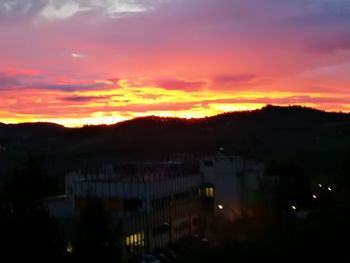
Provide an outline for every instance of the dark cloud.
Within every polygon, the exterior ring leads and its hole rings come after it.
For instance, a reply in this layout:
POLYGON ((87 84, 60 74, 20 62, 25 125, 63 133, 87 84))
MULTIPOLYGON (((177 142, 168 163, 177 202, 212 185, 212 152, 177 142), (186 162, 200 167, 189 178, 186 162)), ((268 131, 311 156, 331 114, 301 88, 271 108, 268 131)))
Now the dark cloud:
POLYGON ((65 101, 78 102, 82 102, 99 101, 107 101, 111 98, 108 96, 69 96, 65 97, 62 97, 61 100, 65 101))
POLYGON ((97 84, 41 84, 40 87, 42 89, 57 90, 70 92, 73 91, 77 91, 92 90, 97 89, 105 85, 97 84))
POLYGON ((109 89, 114 86, 102 83, 86 83, 86 81, 83 83, 73 83, 55 84, 54 81, 45 76, 37 74, 38 75, 22 74, 9 74, 0 72, 0 90, 10 90, 23 89, 32 88, 30 89, 56 90, 68 92, 90 90, 105 89, 109 89))
POLYGON ((0 72, 0 91, 3 90, 19 89, 21 88, 32 87, 36 83, 42 81, 45 77, 41 75, 35 75, 20 73, 12 73, 0 72))
POLYGON ((6 89, 10 88, 14 86, 18 86, 20 83, 20 81, 16 77, 5 75, 7 74, 0 73, 0 90, 6 89))
POLYGON ((202 81, 194 81, 184 80, 172 78, 166 78, 164 79, 160 79, 155 81, 155 85, 161 87, 165 89, 172 90, 195 91, 204 90, 202 89, 206 86, 206 82, 202 81))

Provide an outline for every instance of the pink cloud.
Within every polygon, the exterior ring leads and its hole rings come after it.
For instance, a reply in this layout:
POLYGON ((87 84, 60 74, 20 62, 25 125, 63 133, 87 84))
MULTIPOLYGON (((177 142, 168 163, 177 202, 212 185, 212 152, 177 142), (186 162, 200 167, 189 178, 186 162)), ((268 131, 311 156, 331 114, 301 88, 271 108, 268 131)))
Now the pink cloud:
POLYGON ((162 78, 164 79, 159 79, 154 82, 155 85, 163 88, 169 90, 177 90, 192 91, 196 91, 203 90, 207 83, 204 81, 196 81, 184 80, 172 78, 162 78))

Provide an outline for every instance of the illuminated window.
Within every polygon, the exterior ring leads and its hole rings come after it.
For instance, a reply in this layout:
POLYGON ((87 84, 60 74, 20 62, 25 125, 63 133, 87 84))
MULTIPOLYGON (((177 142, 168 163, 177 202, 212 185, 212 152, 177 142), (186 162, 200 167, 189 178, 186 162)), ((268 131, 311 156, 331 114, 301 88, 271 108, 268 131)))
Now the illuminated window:
POLYGON ((129 247, 144 247, 144 232, 140 232, 138 233, 132 234, 128 236, 126 236, 125 241, 126 246, 129 247))
POLYGON ((206 187, 205 190, 205 196, 208 197, 213 197, 214 195, 214 191, 213 187, 206 187))

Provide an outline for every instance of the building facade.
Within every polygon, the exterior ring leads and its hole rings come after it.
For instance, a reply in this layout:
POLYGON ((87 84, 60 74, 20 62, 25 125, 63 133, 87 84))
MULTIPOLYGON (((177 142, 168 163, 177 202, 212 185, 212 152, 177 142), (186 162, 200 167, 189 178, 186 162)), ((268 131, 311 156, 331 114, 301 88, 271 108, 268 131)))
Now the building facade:
POLYGON ((205 157, 200 160, 200 170, 204 176, 204 180, 208 185, 212 186, 215 192, 213 199, 215 214, 218 217, 223 217, 231 221, 235 220, 240 217, 245 213, 248 215, 252 213, 251 207, 258 202, 260 192, 259 183, 264 174, 264 166, 262 162, 258 162, 254 160, 246 159, 240 156, 226 156, 219 152, 217 155, 209 156, 205 157))
POLYGON ((226 156, 219 154, 199 159, 159 162, 118 162, 104 166, 100 171, 83 171, 71 172, 66 175, 66 192, 65 196, 49 202, 49 208, 53 215, 67 225, 69 221, 79 214, 80 209, 86 204, 88 199, 92 197, 101 201, 111 213, 114 225, 119 231, 123 254, 134 253, 141 253, 173 243, 190 234, 200 233, 206 230, 213 220, 214 216, 230 220, 234 220, 240 217, 244 211, 249 212, 249 205, 257 195, 259 178, 263 175, 263 165, 257 162, 246 160, 238 156, 226 156))
POLYGON ((113 220, 120 231, 123 242, 123 252, 141 252, 159 247, 163 247, 178 240, 191 233, 197 233, 204 228, 213 211, 213 188, 206 187, 203 175, 199 172, 197 164, 180 162, 155 162, 151 163, 121 163, 107 168, 100 174, 89 174, 78 171, 66 175, 66 200, 72 208, 72 212, 76 215, 89 197, 93 197, 102 201, 107 209, 111 212, 113 220))

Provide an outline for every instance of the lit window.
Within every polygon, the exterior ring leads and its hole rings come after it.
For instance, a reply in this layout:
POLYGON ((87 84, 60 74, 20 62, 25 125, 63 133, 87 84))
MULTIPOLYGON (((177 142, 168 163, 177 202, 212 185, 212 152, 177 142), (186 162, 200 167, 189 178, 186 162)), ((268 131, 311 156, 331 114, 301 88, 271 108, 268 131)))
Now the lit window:
POLYGON ((206 187, 205 190, 205 196, 208 197, 213 197, 214 195, 214 191, 213 187, 206 187))
POLYGON ((126 236, 125 241, 125 245, 128 247, 143 247, 144 245, 144 232, 138 232, 140 233, 131 234, 133 235, 126 236))
POLYGON ((144 247, 145 243, 144 242, 144 232, 141 232, 141 247, 144 247))

